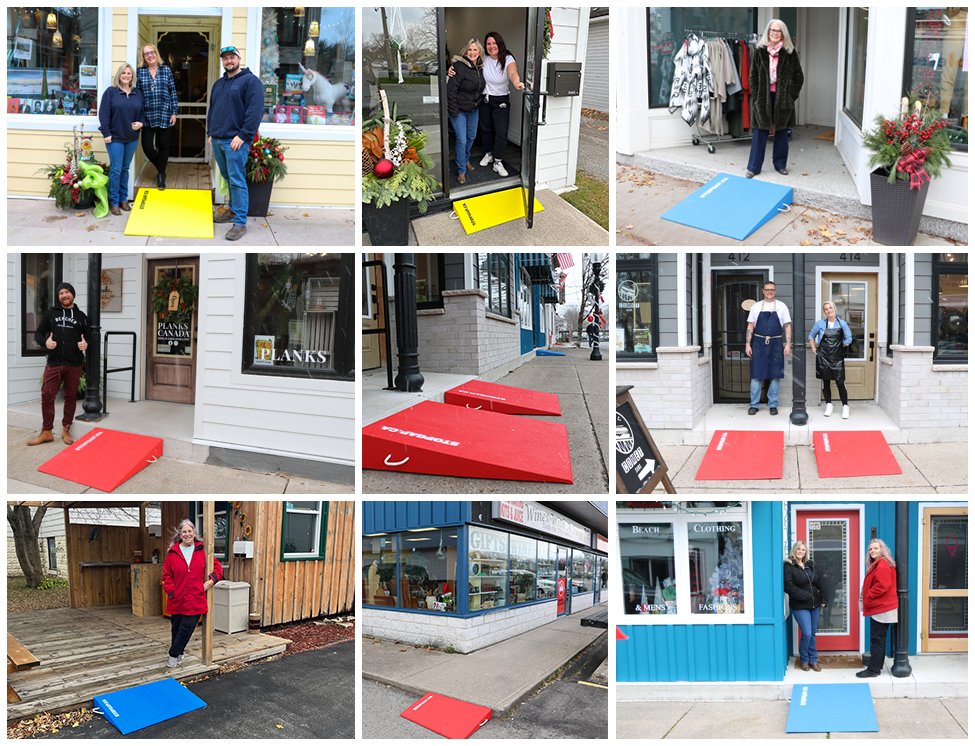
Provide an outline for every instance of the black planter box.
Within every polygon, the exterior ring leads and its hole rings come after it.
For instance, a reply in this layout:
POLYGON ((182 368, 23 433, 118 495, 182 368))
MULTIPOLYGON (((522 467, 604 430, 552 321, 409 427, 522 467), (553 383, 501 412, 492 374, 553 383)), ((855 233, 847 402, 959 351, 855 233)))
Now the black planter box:
POLYGON ((910 181, 897 179, 894 184, 888 184, 887 175, 883 170, 876 170, 870 174, 874 242, 889 246, 904 246, 913 245, 917 235, 920 221, 930 182, 924 182, 919 189, 910 189, 910 181))
POLYGON ((371 204, 363 203, 362 207, 365 226, 369 235, 370 241, 373 246, 407 246, 409 242, 410 214, 410 201, 405 199, 392 202, 388 207, 378 208, 371 204))
POLYGON ((266 217, 269 209, 269 205, 273 186, 273 181, 270 179, 264 182, 252 182, 248 181, 248 217, 266 217))
POLYGON ((80 189, 78 200, 70 209, 78 209, 83 210, 92 208, 94 204, 94 192, 89 189, 80 189))

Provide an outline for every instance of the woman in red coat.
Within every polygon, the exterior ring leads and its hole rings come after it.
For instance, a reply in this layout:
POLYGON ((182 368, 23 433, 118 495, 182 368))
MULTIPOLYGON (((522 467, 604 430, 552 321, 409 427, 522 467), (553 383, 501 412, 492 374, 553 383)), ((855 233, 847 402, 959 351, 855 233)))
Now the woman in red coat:
POLYGON ((896 566, 889 549, 882 540, 874 538, 869 542, 866 562, 868 566, 861 592, 862 609, 864 616, 871 619, 870 649, 871 657, 867 668, 855 675, 860 678, 878 677, 883 671, 888 627, 898 620, 898 601, 896 583, 896 566))
POLYGON ((207 592, 223 577, 223 569, 215 557, 213 571, 207 578, 204 546, 192 521, 183 519, 172 537, 172 545, 167 553, 163 567, 163 586, 168 598, 167 609, 171 613, 172 639, 169 654, 168 667, 175 667, 182 661, 184 651, 201 616, 208 612, 207 592))

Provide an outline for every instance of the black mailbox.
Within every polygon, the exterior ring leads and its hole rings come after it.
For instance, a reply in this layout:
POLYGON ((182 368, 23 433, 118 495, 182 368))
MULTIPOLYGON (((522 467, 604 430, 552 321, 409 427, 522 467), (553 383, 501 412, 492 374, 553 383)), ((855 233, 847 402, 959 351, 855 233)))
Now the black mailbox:
POLYGON ((576 96, 580 94, 581 84, 581 63, 575 62, 548 62, 547 69, 546 94, 550 96, 576 96))

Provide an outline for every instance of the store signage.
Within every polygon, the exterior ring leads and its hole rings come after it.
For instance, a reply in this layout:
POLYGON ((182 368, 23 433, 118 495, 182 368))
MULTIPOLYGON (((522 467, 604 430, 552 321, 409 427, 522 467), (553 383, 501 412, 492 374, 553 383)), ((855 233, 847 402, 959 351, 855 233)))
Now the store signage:
POLYGON ((191 331, 189 323, 180 323, 161 321, 157 321, 156 332, 156 354, 189 354, 189 346, 191 342, 191 331))
MULTIPOLYGON (((480 529, 471 528, 470 533, 470 549, 480 552, 507 555, 508 549, 507 534, 480 529)), ((477 574, 477 572, 472 572, 472 574, 477 574)))
POLYGON ((492 513, 494 518, 569 540, 575 543, 590 546, 592 534, 591 530, 538 503, 526 501, 494 501, 492 505, 492 513))
POLYGON ((563 577, 559 577, 557 584, 557 614, 561 614, 565 612, 566 600, 566 579, 563 577))
POLYGON ((596 539, 596 549, 608 553, 610 548, 608 538, 601 535, 597 534, 596 539))
POLYGON ((275 354, 275 337, 271 335, 254 335, 254 363, 261 365, 272 365, 285 363, 294 364, 306 364, 325 365, 329 364, 331 352, 322 350, 284 349, 279 354, 275 354))
POLYGON ((694 524, 692 528, 693 533, 713 533, 736 532, 736 524, 704 523, 706 524, 694 524))

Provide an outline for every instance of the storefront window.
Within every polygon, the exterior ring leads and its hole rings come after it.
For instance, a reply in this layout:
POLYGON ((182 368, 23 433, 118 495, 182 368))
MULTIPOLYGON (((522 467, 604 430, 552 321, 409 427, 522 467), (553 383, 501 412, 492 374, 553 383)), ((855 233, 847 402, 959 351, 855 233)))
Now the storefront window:
POLYGON ((862 127, 863 121, 867 47, 867 38, 869 11, 868 7, 853 7, 847 9, 847 45, 844 97, 844 111, 858 127, 862 127))
POLYGON ((395 537, 385 533, 362 536, 362 604, 367 605, 397 607, 397 602, 395 537))
POLYGON ((62 278, 62 254, 21 254, 21 356, 46 356, 47 349, 36 343, 34 336, 37 327, 47 310, 56 304, 55 288, 62 278))
POLYGON ((353 254, 324 253, 320 254, 252 253, 247 255, 247 278, 242 371, 246 373, 299 377, 338 377, 352 379, 354 362, 352 318, 353 254))
POLYGON ((928 627, 931 633, 938 636, 955 636, 968 634, 968 606, 967 591, 968 587, 967 516, 932 516, 931 521, 931 545, 929 561, 931 570, 930 590, 966 590, 966 596, 955 595, 930 598, 930 615, 928 627))
POLYGON ((744 610, 744 574, 742 544, 742 524, 738 522, 692 522, 687 527, 690 576, 691 612, 697 614, 741 614, 744 610))
POLYGON ((327 512, 327 503, 320 501, 286 501, 283 506, 282 529, 282 559, 322 559, 325 555, 325 535, 327 512))
POLYGON ((469 596, 469 610, 474 611, 502 607, 507 604, 506 589, 508 585, 508 534, 497 531, 471 526, 469 536, 468 566, 469 596))
POLYGON ((593 592, 593 582, 595 558, 594 555, 578 551, 573 549, 572 560, 572 589, 573 595, 593 592))
POLYGON ((968 339, 967 306, 968 289, 967 254, 961 253, 940 253, 934 255, 935 268, 933 282, 937 292, 937 297, 932 334, 935 347, 934 361, 944 363, 967 362, 967 345, 968 339))
POLYGON ((12 113, 50 115, 93 114, 97 106, 98 48, 98 8, 94 7, 38 8, 8 8, 6 12, 8 45, 7 66, 7 112, 12 113))
POLYGON ((636 524, 624 523, 619 525, 619 535, 623 585, 624 613, 629 614, 676 614, 676 574, 674 530, 670 523, 636 524))
POLYGON ((355 71, 355 9, 350 7, 318 8, 287 7, 283 8, 263 8, 262 13, 260 75, 265 91, 265 106, 264 121, 282 124, 354 125, 355 71))
POLYGON ((511 255, 499 253, 483 253, 479 255, 478 275, 479 283, 479 288, 487 293, 487 309, 491 312, 511 319, 512 313, 511 293, 512 289, 511 255))
POLYGON ((442 255, 433 253, 420 253, 415 255, 416 267, 416 302, 418 308, 443 308, 443 298, 442 294, 444 269, 442 255))
POLYGON ((909 56, 906 73, 910 76, 904 87, 922 100, 949 123, 948 133, 955 148, 967 151, 968 113, 967 19, 968 7, 947 7, 908 8, 909 20, 907 52, 909 56))
POLYGON ((407 594, 403 600, 403 607, 448 613, 456 611, 457 529, 453 528, 409 530, 401 536, 401 568, 407 588, 407 594))
POLYGON ((538 561, 537 594, 538 600, 555 598, 557 594, 557 545, 544 542, 538 542, 538 561))
POLYGON ((657 256, 653 254, 621 254, 617 261, 616 295, 617 311, 616 334, 616 349, 618 359, 636 359, 651 360, 656 359, 655 349, 658 343, 657 308, 657 256))
POLYGON ((539 542, 530 538, 514 535, 510 535, 510 587, 509 596, 511 605, 535 601, 539 582, 536 573, 536 554, 539 542))
POLYGON ((649 104, 651 108, 669 105, 672 84, 675 70, 674 57, 689 33, 715 32, 732 37, 744 38, 755 31, 755 16, 752 8, 664 7, 649 7, 647 11, 649 81, 649 104))

